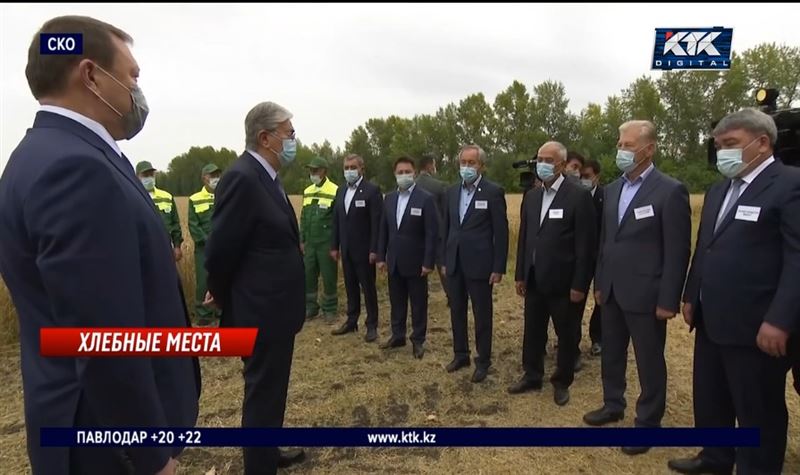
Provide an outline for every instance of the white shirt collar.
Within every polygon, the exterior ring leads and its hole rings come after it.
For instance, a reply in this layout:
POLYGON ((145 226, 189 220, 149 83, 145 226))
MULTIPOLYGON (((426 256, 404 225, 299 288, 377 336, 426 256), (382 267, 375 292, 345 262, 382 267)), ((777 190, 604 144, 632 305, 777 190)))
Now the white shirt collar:
POLYGON ((352 190, 353 190, 357 189, 360 185, 363 179, 363 176, 360 176, 358 180, 352 185, 349 185, 348 183, 348 188, 352 190))
POLYGON ((476 190, 482 178, 482 174, 479 174, 475 181, 470 185, 468 186, 462 179, 462 188, 467 190, 469 192, 476 190))
POLYGON ((635 180, 631 181, 628 177, 626 173, 623 173, 623 177, 626 182, 630 185, 632 185, 637 181, 644 181, 650 173, 652 173, 655 168, 654 163, 651 163, 645 171, 635 180))
POLYGON ((398 187, 398 193, 401 195, 406 196, 410 195, 413 191, 416 185, 416 183, 414 183, 406 190, 405 191, 401 190, 398 187))
POLYGON ((277 171, 272 167, 270 163, 259 154, 253 150, 247 149, 246 151, 252 155, 265 169, 273 180, 274 180, 277 175, 277 171))
POLYGON ((101 138, 105 142, 122 158, 122 153, 117 143, 110 134, 105 127, 98 122, 77 112, 63 107, 51 105, 41 105, 40 110, 41 111, 57 114, 73 120, 79 123, 93 132, 101 138))
POLYGON ((755 168, 746 175, 741 178, 745 183, 749 185, 756 179, 758 175, 762 172, 770 165, 775 161, 773 156, 771 156, 763 162, 757 167, 755 168))
POLYGON ((561 185, 564 181, 565 180, 564 176, 560 174, 550 187, 549 190, 546 185, 542 185, 546 193, 547 192, 551 191, 555 193, 558 192, 559 189, 561 185))
POLYGON ((594 198, 594 196, 598 187, 595 185, 591 190, 591 194, 594 198))

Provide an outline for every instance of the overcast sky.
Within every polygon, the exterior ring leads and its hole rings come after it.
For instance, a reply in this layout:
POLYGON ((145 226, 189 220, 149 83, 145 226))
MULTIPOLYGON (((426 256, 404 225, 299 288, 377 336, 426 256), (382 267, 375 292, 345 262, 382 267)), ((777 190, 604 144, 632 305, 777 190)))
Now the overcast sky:
POLYGON ((149 160, 164 170, 170 159, 194 146, 227 147, 241 153, 244 141, 243 120, 248 110, 259 101, 272 100, 292 110, 298 136, 306 145, 326 139, 342 147, 353 129, 373 117, 434 113, 439 107, 481 91, 490 102, 515 79, 530 87, 549 78, 564 82, 573 112, 618 92, 639 75, 660 75, 650 71, 655 27, 734 27, 733 49, 740 52, 763 41, 800 45, 800 5, 655 3, 646 5, 422 4, 266 4, 262 5, 64 4, 17 4, 0 6, 0 169, 33 120, 38 105, 31 95, 24 74, 27 50, 34 34, 47 19, 64 14, 90 15, 119 27, 134 37, 133 52, 141 68, 140 83, 151 110, 144 131, 120 147, 132 161, 149 160))

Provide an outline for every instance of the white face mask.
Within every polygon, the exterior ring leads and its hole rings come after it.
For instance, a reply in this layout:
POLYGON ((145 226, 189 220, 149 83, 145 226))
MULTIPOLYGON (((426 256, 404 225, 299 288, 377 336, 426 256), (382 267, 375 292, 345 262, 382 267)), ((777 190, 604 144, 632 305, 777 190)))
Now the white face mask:
POLYGON ((319 186, 322 181, 322 178, 318 175, 310 175, 310 180, 314 185, 319 186))
POLYGON ((209 183, 209 187, 212 189, 210 190, 215 190, 217 185, 219 181, 219 178, 217 177, 213 177, 215 178, 210 178, 209 183))
POLYGON ((153 191, 155 188, 155 177, 141 177, 140 180, 142 183, 145 189, 149 192, 153 191))

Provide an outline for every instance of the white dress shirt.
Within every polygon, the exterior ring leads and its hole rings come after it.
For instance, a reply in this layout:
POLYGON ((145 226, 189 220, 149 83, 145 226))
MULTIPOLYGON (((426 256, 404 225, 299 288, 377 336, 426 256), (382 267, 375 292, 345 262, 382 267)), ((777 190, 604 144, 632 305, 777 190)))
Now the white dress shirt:
POLYGON ((401 224, 403 215, 404 215, 409 199, 416 185, 417 184, 413 184, 408 190, 404 191, 398 190, 397 216, 397 226, 399 230, 401 224))
POLYGON ((354 198, 355 194, 363 179, 362 175, 352 186, 348 185, 345 192, 344 201, 345 210, 346 214, 349 213, 349 209, 351 205, 352 199, 354 198))
POLYGON ((543 185, 543 198, 541 210, 540 215, 540 225, 542 224, 543 220, 553 201, 560 187, 564 180, 564 175, 560 175, 553 183, 549 188, 545 185, 543 185))
POLYGON ((79 123, 89 129, 97 135, 111 147, 116 152, 118 156, 122 157, 122 153, 117 143, 110 134, 105 127, 96 121, 72 110, 58 106, 50 105, 42 105, 40 108, 41 111, 57 114, 73 120, 79 123))

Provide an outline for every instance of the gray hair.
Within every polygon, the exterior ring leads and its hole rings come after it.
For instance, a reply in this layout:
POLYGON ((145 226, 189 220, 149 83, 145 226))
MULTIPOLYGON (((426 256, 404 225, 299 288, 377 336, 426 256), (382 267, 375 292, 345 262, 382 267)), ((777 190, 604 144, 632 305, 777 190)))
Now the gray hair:
POLYGON ((479 146, 475 144, 468 144, 462 146, 458 154, 458 158, 459 160, 464 151, 473 150, 477 151, 479 160, 484 166, 487 162, 487 156, 484 150, 479 146))
POLYGON ((246 116, 245 121, 246 148, 254 150, 258 147, 258 134, 265 130, 271 132, 275 131, 281 123, 292 118, 293 114, 283 107, 273 102, 260 102, 250 110, 246 116))
POLYGON ((742 129, 755 134, 766 134, 770 141, 770 145, 776 144, 778 131, 775 122, 771 116, 761 111, 754 108, 746 108, 730 114, 721 119, 713 130, 712 135, 716 137, 721 134, 736 129, 742 129))
POLYGON ((647 120, 633 120, 623 123, 619 128, 619 132, 621 133, 630 128, 639 126, 640 132, 639 138, 643 138, 650 142, 655 143, 657 140, 657 134, 655 126, 653 123, 647 120))
POLYGON ((349 154, 344 158, 343 163, 350 160, 356 160, 359 165, 359 166, 364 167, 364 160, 360 155, 356 154, 349 154))
POLYGON ((568 153, 566 147, 562 143, 555 141, 548 141, 540 147, 539 152, 546 147, 551 146, 555 147, 557 149, 559 158, 563 161, 566 161, 568 153))

